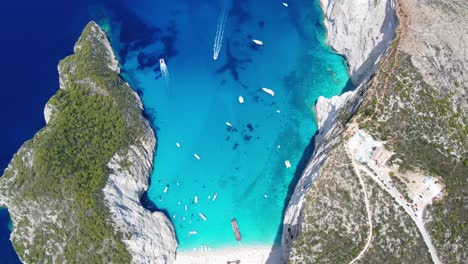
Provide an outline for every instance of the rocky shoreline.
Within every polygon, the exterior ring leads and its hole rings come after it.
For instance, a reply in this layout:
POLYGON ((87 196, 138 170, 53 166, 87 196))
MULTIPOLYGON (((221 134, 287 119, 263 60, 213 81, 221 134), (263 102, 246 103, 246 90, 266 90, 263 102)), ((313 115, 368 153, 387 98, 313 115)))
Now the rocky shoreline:
POLYGON ((320 96, 315 108, 319 130, 315 137, 315 150, 306 168, 302 174, 296 186, 285 213, 283 221, 282 246, 282 259, 284 263, 288 261, 293 241, 300 233, 302 218, 302 209, 304 205, 306 195, 312 186, 315 179, 320 176, 320 170, 327 158, 328 153, 341 141, 341 135, 347 122, 355 112, 362 101, 367 90, 366 82, 372 75, 381 57, 385 52, 394 36, 398 22, 396 14, 395 4, 393 0, 380 1, 375 5, 373 0, 348 1, 344 0, 335 1, 321 0, 320 4, 324 14, 324 23, 327 29, 327 41, 332 48, 347 59, 350 77, 353 83, 358 86, 355 91, 345 93, 340 96, 335 96, 329 99, 320 96), (372 24, 368 20, 373 17, 372 24), (383 28, 384 32, 379 31, 383 28))
MULTIPOLYGON (((149 211, 141 205, 140 198, 148 187, 156 139, 148 121, 142 115, 142 104, 137 94, 118 76, 120 69, 105 32, 95 22, 90 22, 84 31, 74 48, 75 54, 59 63, 60 89, 57 94, 69 93, 73 90, 85 89, 89 91, 86 98, 71 97, 75 100, 82 100, 87 103, 93 95, 108 98, 120 106, 119 110, 128 129, 134 130, 133 138, 127 139, 130 144, 114 153, 107 165, 107 182, 101 191, 102 195, 93 194, 97 204, 102 204, 108 210, 108 214, 103 212, 105 224, 110 227, 109 234, 111 240, 105 239, 101 242, 85 245, 95 248, 93 255, 81 256, 81 260, 88 263, 98 259, 121 262, 127 262, 127 253, 133 263, 172 263, 175 259, 177 244, 172 224, 163 213, 149 211), (80 70, 80 59, 87 58, 90 52, 97 62, 90 63, 84 62, 90 70, 80 70), (103 72, 112 78, 113 87, 106 86, 108 82, 100 79, 96 72, 103 72), (126 249, 115 247, 122 242, 126 249), (109 248, 117 252, 108 252, 109 248)), ((8 208, 15 227, 11 236, 15 249, 23 263, 44 262, 58 262, 65 263, 79 257, 69 250, 69 239, 81 241, 79 229, 87 230, 88 226, 71 226, 67 226, 83 217, 90 217, 92 213, 88 208, 82 216, 68 208, 75 207, 74 198, 60 201, 57 198, 68 193, 52 194, 52 190, 36 194, 33 189, 41 182, 23 181, 24 177, 38 177, 38 152, 42 150, 44 140, 41 136, 50 134, 57 130, 61 133, 56 121, 64 111, 69 111, 68 104, 62 105, 56 94, 45 106, 44 115, 47 125, 35 135, 34 139, 26 142, 16 154, 0 181, 0 205, 8 208), (43 234, 50 234, 46 244, 43 240, 43 234)), ((45 185, 40 188, 50 188, 45 185)), ((40 177, 51 177, 46 175, 40 177)))

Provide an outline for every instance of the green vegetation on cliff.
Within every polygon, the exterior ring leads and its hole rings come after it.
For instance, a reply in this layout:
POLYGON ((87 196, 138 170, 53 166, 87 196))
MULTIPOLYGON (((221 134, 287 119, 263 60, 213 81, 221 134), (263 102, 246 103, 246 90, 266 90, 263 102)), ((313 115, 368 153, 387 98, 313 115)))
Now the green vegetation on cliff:
POLYGON ((25 144, 15 156, 0 182, 0 191, 6 194, 15 224, 14 246, 21 259, 28 263, 129 263, 131 258, 122 241, 123 234, 119 233, 111 226, 109 212, 104 203, 102 190, 106 184, 109 172, 106 165, 117 152, 123 152, 142 135, 143 127, 141 113, 138 103, 131 90, 115 71, 109 67, 112 57, 108 49, 106 36, 95 23, 91 22, 85 29, 75 47, 75 54, 61 61, 59 65, 62 88, 50 99, 49 104, 53 106, 52 116, 47 126, 35 135, 33 139, 25 144))
POLYGON ((468 167, 464 164, 468 155, 468 116, 451 91, 440 87, 433 87, 426 83, 418 69, 412 64, 411 56, 398 50, 398 39, 396 39, 388 53, 374 80, 372 86, 357 115, 357 120, 360 126, 382 140, 388 141, 396 154, 392 158, 393 162, 399 165, 400 171, 421 170, 428 175, 441 177, 445 186, 444 199, 429 208, 428 228, 435 240, 435 245, 440 252, 444 262, 454 262, 464 256, 468 239, 468 208, 466 202, 468 198, 468 167))

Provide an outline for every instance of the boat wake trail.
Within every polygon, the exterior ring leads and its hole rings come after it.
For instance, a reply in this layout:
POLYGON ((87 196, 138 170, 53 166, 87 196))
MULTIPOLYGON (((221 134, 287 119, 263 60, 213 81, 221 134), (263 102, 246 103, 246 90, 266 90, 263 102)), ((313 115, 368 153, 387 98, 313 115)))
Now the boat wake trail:
POLYGON ((227 18, 226 8, 224 8, 219 18, 217 26, 216 35, 214 42, 213 51, 213 60, 217 60, 221 49, 224 35, 225 26, 227 18))
POLYGON ((167 88, 169 87, 170 77, 168 69, 164 59, 161 58, 159 61, 160 63, 160 69, 162 76, 166 83, 167 88))

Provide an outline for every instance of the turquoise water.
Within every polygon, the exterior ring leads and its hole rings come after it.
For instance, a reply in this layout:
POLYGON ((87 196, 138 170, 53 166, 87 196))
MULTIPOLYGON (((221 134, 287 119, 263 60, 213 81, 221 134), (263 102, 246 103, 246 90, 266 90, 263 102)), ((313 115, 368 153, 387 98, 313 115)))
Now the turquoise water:
POLYGON ((232 1, 140 1, 127 6, 146 30, 130 32, 117 16, 107 15, 108 20, 100 20, 107 29, 114 46, 119 52, 124 77, 139 92, 157 135, 158 141, 148 197, 160 210, 164 210, 174 223, 181 251, 204 245, 214 248, 237 245, 231 226, 231 219, 236 217, 242 234, 242 244, 273 244, 277 242, 289 186, 294 177, 298 163, 316 131, 313 107, 319 95, 329 97, 339 94, 346 85, 348 78, 344 61, 326 46, 321 13, 317 1, 292 0, 286 8, 280 1, 260 0, 232 1), (213 61, 213 45, 218 21, 223 9, 228 10, 223 44, 218 60, 213 61), (159 66, 159 58, 165 58, 171 80, 162 78, 159 66), (274 97, 261 90, 264 86, 275 91, 274 97), (254 45, 252 39, 263 40, 264 46, 254 45), (285 160, 290 160, 292 167, 286 169, 285 160), (245 104, 239 104, 238 96, 244 97, 245 104), (207 217, 207 222, 200 217, 200 212, 207 217), (197 231, 196 235, 189 235, 189 231, 197 231), (194 154, 198 154, 200 159, 195 159, 194 154), (217 200, 212 200, 217 192, 217 200), (199 203, 194 203, 196 195, 199 203), (226 121, 234 126, 228 127, 226 121))

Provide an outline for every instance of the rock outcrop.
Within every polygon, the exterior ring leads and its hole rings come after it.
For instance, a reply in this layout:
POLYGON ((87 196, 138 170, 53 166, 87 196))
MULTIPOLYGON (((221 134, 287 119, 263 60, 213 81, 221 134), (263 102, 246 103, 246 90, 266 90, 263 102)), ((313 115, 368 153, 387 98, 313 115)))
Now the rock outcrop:
POLYGON ((429 1, 415 0, 377 1, 323 0, 322 5, 331 46, 348 59, 350 75, 353 82, 359 84, 358 95, 351 96, 343 105, 349 109, 348 105, 357 105, 348 110, 341 108, 337 111, 334 102, 339 106, 341 100, 319 100, 317 107, 317 119, 321 127, 316 137, 316 149, 309 165, 301 177, 286 212, 283 227, 283 260, 300 263, 306 259, 325 263, 348 262, 358 256, 362 262, 379 263, 387 261, 398 263, 460 263, 467 258, 467 209, 468 141, 467 90, 468 38, 468 2, 461 0, 443 0, 429 1), (344 216, 352 219, 363 213, 350 211, 348 203, 343 203, 339 191, 355 193, 363 191, 352 185, 353 178, 348 176, 358 168, 342 157, 346 148, 345 141, 356 132, 352 127, 362 129, 380 141, 385 141, 386 145, 394 154, 385 166, 392 183, 404 192, 410 193, 409 197, 395 197, 413 204, 413 212, 418 212, 418 198, 422 188, 411 178, 411 174, 418 174, 422 177, 432 176, 445 186, 442 194, 434 198, 430 193, 429 199, 439 199, 419 215, 431 237, 421 239, 421 229, 400 206, 394 206, 394 202, 368 173, 362 173, 367 186, 367 195, 374 198, 370 204, 373 236, 369 246, 361 249, 358 245, 364 245, 365 241, 347 230, 347 223, 336 221, 344 216), (381 29, 381 37, 375 38, 376 31, 367 29, 374 21, 386 21, 373 29, 381 29), (344 182, 328 185, 322 189, 316 189, 314 179, 319 186, 334 179, 344 182), (339 254, 332 254, 333 241, 342 246, 339 254), (347 113, 344 117, 329 119, 328 113, 347 113), (311 226, 316 218, 320 220, 321 230, 311 226), (387 21, 397 21, 390 14, 398 14, 398 27, 387 21), (379 43, 374 40, 386 39, 386 43, 379 43), (348 134, 341 134, 347 125, 348 134), (327 240, 316 242, 316 237, 327 240), (294 249, 290 257, 290 246, 294 249))
POLYGON ((155 136, 147 120, 142 116, 142 105, 138 96, 119 75, 118 64, 106 35, 95 22, 90 22, 75 45, 75 53, 59 63, 60 89, 49 101, 43 111, 47 125, 19 149, 0 180, 0 205, 7 206, 15 227, 11 237, 14 246, 21 260, 26 263, 173 263, 177 244, 172 224, 163 213, 147 211, 140 203, 140 198, 148 186, 155 144, 155 136))
POLYGON ((395 35, 395 30, 398 25, 394 0, 357 0, 353 1, 343 0, 319 0, 324 14, 324 23, 327 30, 327 40, 330 46, 345 57, 348 65, 351 80, 353 84, 358 85, 364 81, 368 80, 374 71, 381 56, 387 50, 388 45, 395 35))
POLYGON ((293 241, 297 238, 301 230, 301 223, 303 219, 302 211, 306 195, 309 191, 315 179, 319 176, 320 168, 326 160, 330 151, 339 143, 347 121, 352 117, 364 97, 367 87, 365 83, 371 76, 377 65, 380 58, 385 52, 394 36, 398 21, 393 0, 378 1, 368 0, 351 1, 345 0, 321 0, 321 6, 324 12, 324 22, 328 32, 327 41, 336 51, 344 56, 348 63, 348 68, 351 80, 358 88, 353 92, 348 92, 340 96, 329 99, 319 98, 316 107, 316 113, 319 130, 315 137, 315 148, 314 153, 296 186, 285 213, 283 223, 282 246, 282 257, 284 262, 288 260, 293 241))
POLYGON ((149 183, 148 181, 152 166, 153 154, 155 146, 155 137, 148 123, 145 119, 144 126, 144 135, 137 144, 130 146, 125 154, 118 154, 114 155, 108 165, 112 172, 109 176, 104 192, 106 203, 111 213, 112 219, 118 229, 123 233, 129 235, 129 238, 123 240, 131 254, 134 263, 172 263, 175 258, 177 243, 175 239, 175 234, 172 224, 164 214, 159 212, 151 212, 141 206, 140 198, 147 189, 149 183))

